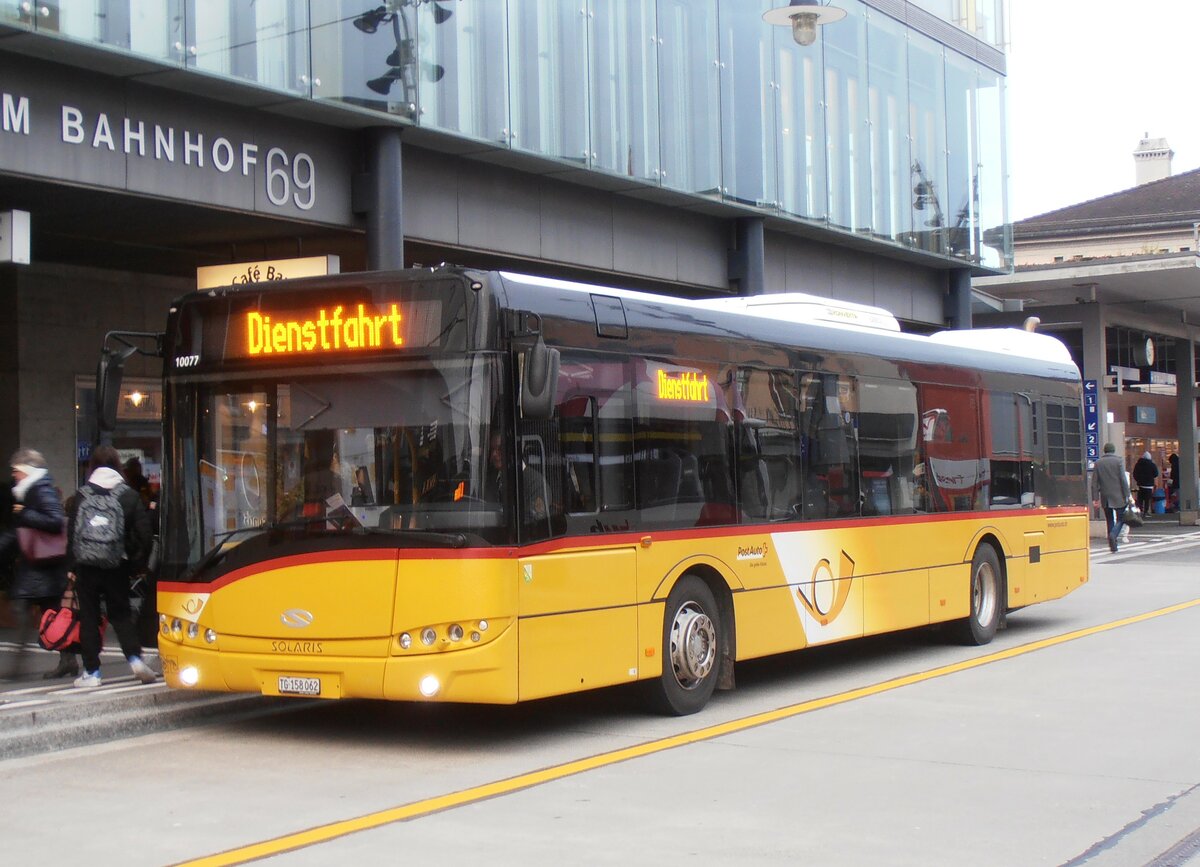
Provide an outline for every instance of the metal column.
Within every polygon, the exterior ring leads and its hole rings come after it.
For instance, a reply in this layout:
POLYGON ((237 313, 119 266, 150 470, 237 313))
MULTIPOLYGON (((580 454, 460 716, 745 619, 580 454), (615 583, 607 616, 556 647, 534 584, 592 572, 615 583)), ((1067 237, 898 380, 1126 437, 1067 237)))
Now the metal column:
POLYGON ((738 294, 744 296, 765 294, 765 221, 761 218, 738 218, 735 223, 735 234, 736 248, 730 251, 728 269, 730 281, 738 285, 738 294))
POLYGON ((972 291, 970 270, 965 269, 960 269, 949 272, 949 284, 944 313, 950 329, 971 329, 973 325, 971 305, 972 291))
POLYGON ((367 175, 362 198, 367 221, 367 266, 370 271, 404 269, 403 199, 401 130, 396 127, 367 129, 367 175))
POLYGON ((1176 375, 1178 408, 1179 468, 1182 483, 1180 487, 1179 519, 1181 524, 1196 524, 1198 517, 1196 394, 1196 381, 1195 346, 1194 334, 1176 343, 1176 375))

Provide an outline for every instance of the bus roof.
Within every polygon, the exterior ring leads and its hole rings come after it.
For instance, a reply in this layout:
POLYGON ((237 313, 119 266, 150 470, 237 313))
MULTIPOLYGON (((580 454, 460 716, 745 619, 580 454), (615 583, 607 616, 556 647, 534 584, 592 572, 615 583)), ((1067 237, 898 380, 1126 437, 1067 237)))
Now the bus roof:
POLYGON ((798 293, 779 293, 760 296, 697 300, 509 272, 499 272, 506 283, 548 288, 563 292, 600 294, 691 313, 693 326, 696 310, 771 321, 772 325, 760 324, 746 330, 768 339, 803 346, 839 347, 847 351, 879 356, 914 357, 963 365, 1028 372, 1060 379, 1079 379, 1079 371, 1065 345, 1054 336, 1013 328, 992 328, 942 331, 931 335, 903 333, 894 315, 881 308, 798 293))

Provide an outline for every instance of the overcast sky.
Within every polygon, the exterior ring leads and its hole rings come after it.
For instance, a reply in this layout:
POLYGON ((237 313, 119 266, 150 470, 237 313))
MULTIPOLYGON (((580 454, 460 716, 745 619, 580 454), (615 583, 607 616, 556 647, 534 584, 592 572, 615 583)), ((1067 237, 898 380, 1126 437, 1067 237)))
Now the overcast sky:
POLYGON ((1200 167, 1200 0, 1010 0, 1008 83, 1010 215, 1014 221, 1123 190, 1135 185, 1133 153, 1144 134, 1166 138, 1175 154, 1172 165, 1174 175, 1200 167))

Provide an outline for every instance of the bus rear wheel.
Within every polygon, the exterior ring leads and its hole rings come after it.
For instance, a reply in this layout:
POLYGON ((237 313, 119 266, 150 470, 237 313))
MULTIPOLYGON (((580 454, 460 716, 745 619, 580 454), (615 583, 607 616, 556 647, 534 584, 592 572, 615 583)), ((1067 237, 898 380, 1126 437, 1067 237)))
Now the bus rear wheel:
POLYGON ((990 544, 981 544, 972 559, 970 592, 971 600, 970 615, 958 624, 958 637, 962 644, 977 646, 988 644, 995 636, 1002 615, 1002 573, 995 549, 990 544))
POLYGON ((696 576, 690 574, 679 581, 668 596, 665 608, 663 634, 663 670, 659 678, 649 684, 650 703, 661 713, 680 716, 695 713, 703 708, 713 693, 717 680, 724 639, 721 633, 721 618, 714 595, 708 586, 696 576))

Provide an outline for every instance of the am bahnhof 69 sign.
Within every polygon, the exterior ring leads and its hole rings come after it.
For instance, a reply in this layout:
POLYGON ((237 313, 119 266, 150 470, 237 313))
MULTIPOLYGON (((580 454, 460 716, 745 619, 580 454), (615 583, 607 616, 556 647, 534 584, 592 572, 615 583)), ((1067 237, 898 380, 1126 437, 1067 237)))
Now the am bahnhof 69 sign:
POLYGON ((114 78, 86 75, 48 62, 0 54, 0 171, 34 176, 312 222, 347 226, 355 224, 350 205, 350 167, 356 164, 357 147, 352 134, 114 78))

